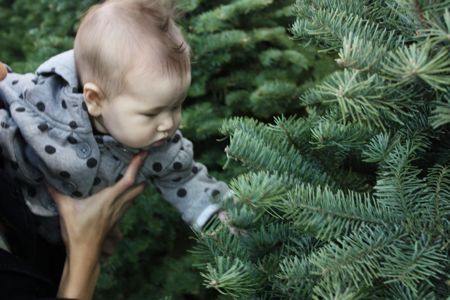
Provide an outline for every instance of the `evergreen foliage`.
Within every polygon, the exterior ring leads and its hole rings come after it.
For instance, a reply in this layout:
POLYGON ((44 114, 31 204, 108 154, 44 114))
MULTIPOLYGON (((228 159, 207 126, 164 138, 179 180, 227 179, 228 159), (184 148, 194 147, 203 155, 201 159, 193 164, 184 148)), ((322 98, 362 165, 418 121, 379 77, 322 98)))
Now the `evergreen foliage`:
POLYGON ((225 224, 211 219, 208 229, 197 236, 199 244, 192 252, 198 257, 205 284, 234 299, 445 299, 450 296, 449 278, 450 210, 450 88, 450 13, 448 0, 375 0, 298 0, 295 5, 296 20, 289 29, 297 40, 309 43, 334 56, 339 69, 314 86, 295 96, 308 113, 276 117, 272 123, 248 117, 234 117, 223 123, 221 131, 231 139, 227 152, 229 160, 238 160, 249 171, 232 180, 233 198, 220 201, 229 214, 225 224))
MULTIPOLYGON (((218 131, 224 119, 233 116, 249 115, 263 121, 271 119, 273 115, 303 113, 303 109, 296 99, 305 89, 334 69, 330 59, 294 42, 287 32, 287 26, 294 21, 292 1, 256 0, 181 0, 176 2, 181 14, 179 20, 193 52, 193 82, 183 113, 182 131, 194 143, 196 159, 206 164, 211 174, 220 179, 225 180, 242 172, 241 165, 230 162, 226 170, 221 169, 226 160, 224 152, 225 142, 216 140, 221 137, 218 131)), ((209 299, 215 296, 215 291, 202 289, 199 271, 192 268, 192 256, 186 254, 186 249, 192 246, 193 241, 189 239, 193 234, 183 223, 177 214, 153 189, 149 189, 126 216, 121 225, 125 238, 119 245, 116 253, 102 269, 102 274, 96 293, 97 299, 147 299, 149 294, 155 299, 209 299)), ((15 72, 32 72, 44 61, 50 57, 71 48, 79 19, 87 8, 99 1, 93 0, 70 1, 66 0, 2 0, 0 4, 0 60, 10 65, 15 72)), ((289 160, 284 159, 285 168, 291 169, 289 160)), ((242 218, 241 222, 253 222, 248 218, 242 218)), ((272 182, 264 182, 269 190, 272 182)), ((284 182, 295 180, 286 176, 284 182)))

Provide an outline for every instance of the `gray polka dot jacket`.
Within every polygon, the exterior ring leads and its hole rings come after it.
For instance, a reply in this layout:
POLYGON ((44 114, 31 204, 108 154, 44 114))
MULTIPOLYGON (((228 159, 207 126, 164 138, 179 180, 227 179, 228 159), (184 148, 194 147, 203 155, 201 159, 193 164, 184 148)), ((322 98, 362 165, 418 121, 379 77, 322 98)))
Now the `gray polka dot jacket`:
MULTIPOLYGON (((23 74, 9 73, 5 79, 0 82, 0 98, 3 108, 0 109, 0 147, 1 153, 6 162, 3 167, 20 182, 21 189, 28 206, 35 215, 47 217, 57 216, 56 206, 46 191, 44 180, 63 193, 77 197, 85 197, 115 183, 124 173, 132 157, 138 150, 121 145, 112 136, 95 134, 92 129, 83 99, 83 94, 78 90, 79 85, 75 69, 73 50, 69 50, 50 59, 41 65, 34 74, 23 74)), ((205 166, 193 160, 193 144, 178 131, 164 145, 152 148, 138 178, 139 182, 150 180, 165 199, 173 205, 181 213, 183 220, 198 231, 220 207, 210 200, 215 196, 226 196, 230 193, 227 185, 209 176, 205 166)))

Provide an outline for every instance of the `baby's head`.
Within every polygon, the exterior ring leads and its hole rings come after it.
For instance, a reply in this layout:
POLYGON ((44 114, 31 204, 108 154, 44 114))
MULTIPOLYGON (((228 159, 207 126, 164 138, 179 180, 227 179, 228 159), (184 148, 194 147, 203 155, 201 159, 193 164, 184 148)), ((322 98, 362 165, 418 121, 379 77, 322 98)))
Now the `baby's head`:
POLYGON ((76 67, 83 90, 85 102, 94 127, 100 132, 110 134, 121 143, 130 147, 145 149, 159 141, 172 135, 179 125, 181 118, 181 106, 190 84, 190 49, 174 21, 174 10, 169 1, 159 0, 108 0, 89 9, 82 20, 76 36, 74 48, 76 67))

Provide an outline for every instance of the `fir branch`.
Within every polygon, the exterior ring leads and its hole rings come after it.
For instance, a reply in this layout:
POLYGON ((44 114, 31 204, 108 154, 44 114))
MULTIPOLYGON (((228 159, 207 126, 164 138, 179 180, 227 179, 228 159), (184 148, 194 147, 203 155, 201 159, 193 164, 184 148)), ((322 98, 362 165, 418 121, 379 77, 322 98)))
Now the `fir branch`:
POLYGON ((448 51, 442 48, 435 54, 431 51, 432 46, 429 42, 422 46, 415 44, 405 47, 401 47, 395 51, 389 54, 388 58, 383 62, 382 71, 384 78, 397 83, 399 85, 406 85, 414 83, 418 79, 422 80, 433 88, 442 91, 446 91, 450 78, 450 59, 448 51))
POLYGON ((230 145, 226 150, 228 157, 239 160, 252 169, 258 171, 264 170, 290 178, 292 177, 301 178, 302 181, 308 182, 325 183, 332 184, 332 181, 325 172, 322 171, 320 165, 306 160, 286 141, 277 136, 275 132, 253 120, 235 118, 223 123, 222 132, 232 132, 230 140, 230 145), (259 124, 252 126, 249 124, 259 124))
POLYGON ((228 257, 220 256, 215 258, 214 264, 207 264, 207 272, 202 272, 201 274, 205 279, 206 286, 214 288, 220 292, 221 294, 228 295, 235 297, 241 296, 248 296, 257 292, 261 285, 260 275, 257 271, 255 267, 236 258, 232 259, 228 257))
POLYGON ((328 278, 325 280, 320 280, 316 285, 313 290, 313 295, 312 299, 317 300, 338 300, 359 300, 368 299, 371 293, 368 292, 366 288, 355 288, 352 284, 345 281, 337 281, 331 280, 328 278))
POLYGON ((438 231, 441 234, 445 234, 444 224, 450 217, 450 168, 447 166, 440 166, 438 165, 430 169, 427 178, 428 185, 431 190, 429 195, 430 197, 429 201, 433 203, 433 210, 429 212, 433 215, 433 221, 430 229, 438 231))
POLYGON ((434 300, 438 299, 433 292, 432 286, 423 282, 417 287, 417 291, 412 290, 404 285, 400 283, 387 284, 378 296, 382 299, 389 297, 392 299, 405 300, 414 300, 418 299, 425 300, 434 300))
POLYGON ((376 74, 369 76, 364 75, 359 72, 345 69, 343 72, 337 72, 331 75, 320 84, 301 97, 301 101, 306 105, 325 104, 323 105, 337 104, 342 117, 343 123, 348 117, 352 121, 365 124, 370 127, 377 126, 383 128, 386 122, 385 117, 390 121, 402 124, 399 115, 409 115, 414 106, 410 96, 412 91, 403 90, 404 95, 400 95, 393 85, 391 86, 376 74))
POLYGON ((289 104, 295 100, 298 96, 298 89, 297 84, 293 82, 276 80, 274 81, 267 81, 259 86, 258 88, 251 93, 250 98, 251 107, 255 108, 254 109, 254 113, 256 116, 266 118, 272 115, 271 111, 274 109, 279 112, 283 112, 285 107, 289 107, 289 104))
POLYGON ((260 28, 253 30, 250 34, 252 39, 255 43, 266 42, 272 45, 276 45, 280 47, 289 48, 295 48, 295 45, 288 35, 287 35, 285 27, 273 27, 271 28, 260 28))
MULTIPOLYGON (((236 47, 244 47, 251 46, 250 41, 250 37, 246 32, 239 30, 230 30, 208 35, 208 39, 201 39, 202 46, 196 46, 197 51, 196 55, 200 56, 210 52, 219 50, 222 51, 227 48, 236 47)), ((190 39, 194 45, 199 38, 191 34, 189 41, 190 39)))
POLYGON ((424 39, 428 39, 433 45, 437 47, 441 43, 445 45, 450 43, 450 10, 446 9, 442 17, 431 14, 426 14, 426 20, 429 25, 424 29, 418 30, 418 36, 424 39))
POLYGON ((416 294, 418 291, 418 286, 422 281, 432 285, 431 279, 438 278, 440 274, 444 274, 444 270, 446 265, 447 259, 446 255, 442 252, 440 243, 433 242, 429 236, 422 234, 421 236, 413 238, 410 242, 402 240, 389 248, 392 248, 386 252, 390 255, 386 255, 381 267, 380 272, 381 276, 385 279, 385 283, 400 282, 416 294))
MULTIPOLYGON (((363 40, 371 40, 375 48, 385 47, 389 50, 397 47, 403 43, 403 38, 395 32, 390 32, 385 29, 380 28, 379 25, 363 18, 357 15, 359 13, 355 11, 350 12, 327 8, 316 8, 312 11, 308 11, 308 15, 303 15, 303 18, 298 17, 290 29, 295 38, 306 40, 327 48, 326 51, 336 50, 341 46, 343 39, 351 35, 357 36, 363 40)), ((301 1, 297 1, 297 11, 305 12, 308 9, 301 1)))
POLYGON ((287 196, 286 180, 284 180, 275 175, 264 172, 260 172, 258 173, 250 173, 242 175, 232 180, 229 185, 234 193, 234 204, 243 204, 253 210, 259 210, 271 213, 275 218, 277 215, 276 211, 279 207, 281 201, 287 196))
POLYGON ((315 149, 327 150, 325 152, 331 152, 338 157, 344 157, 349 154, 350 151, 356 150, 360 150, 367 142, 371 137, 373 131, 366 127, 357 123, 355 124, 342 124, 338 123, 334 120, 330 120, 325 118, 321 118, 317 125, 311 130, 312 137, 310 142, 315 149))
POLYGON ((313 288, 319 277, 311 275, 314 266, 305 258, 300 258, 296 256, 292 257, 286 257, 282 259, 279 266, 280 270, 276 277, 280 283, 278 288, 282 290, 283 294, 294 299, 309 299, 311 296, 313 288))
POLYGON ((314 187, 307 185, 301 185, 288 194, 288 199, 282 203, 285 216, 296 227, 307 232, 313 232, 318 238, 326 240, 335 239, 341 236, 346 235, 368 225, 376 226, 386 224, 394 224, 395 221, 388 211, 384 210, 367 194, 360 194, 353 192, 345 194, 341 191, 334 193, 328 188, 314 187))
POLYGON ((200 15, 193 20, 193 28, 196 33, 214 32, 232 27, 232 21, 244 14, 263 9, 272 4, 273 0, 238 0, 228 4, 222 5, 211 11, 208 11, 200 15))
POLYGON ((388 228, 383 226, 372 227, 364 226, 353 232, 347 236, 322 248, 310 257, 310 262, 318 268, 317 273, 312 273, 322 276, 324 280, 332 282, 349 281, 357 288, 361 288, 374 285, 374 280, 380 276, 380 270, 382 258, 389 253, 388 250, 406 235, 397 227, 388 228))
POLYGON ((436 99, 432 104, 434 107, 432 111, 432 113, 430 117, 430 122, 433 127, 436 128, 443 126, 449 123, 450 123, 450 88, 447 88, 447 92, 443 95, 442 94, 442 99, 436 99))
POLYGON ((377 163, 384 162, 393 148, 397 143, 396 141, 393 141, 387 133, 380 133, 372 138, 363 151, 364 161, 372 163, 377 163))
POLYGON ((200 232, 193 231, 195 234, 195 238, 197 242, 196 246, 191 250, 188 251, 193 254, 197 261, 194 265, 200 268, 204 267, 206 263, 212 261, 219 256, 228 256, 239 257, 240 259, 247 260, 249 259, 249 255, 246 250, 239 246, 240 242, 237 236, 229 233, 227 226, 222 223, 218 218, 211 218, 200 232))
POLYGON ((274 118, 274 125, 269 125, 272 130, 282 135, 287 139, 288 143, 296 148, 300 153, 304 154, 308 154, 311 150, 311 146, 309 142, 311 135, 311 129, 316 121, 314 117, 306 118, 301 118, 293 116, 287 118, 282 115, 274 118))
POLYGON ((290 236, 290 224, 277 222, 272 222, 266 225, 264 224, 253 230, 246 235, 245 239, 243 239, 241 246, 247 249, 249 253, 252 260, 254 261, 262 259, 267 255, 275 255, 278 257, 277 262, 282 251, 284 244, 289 240, 290 236))
POLYGON ((409 141, 404 145, 397 145, 389 155, 379 172, 377 183, 375 187, 375 195, 382 206, 389 210, 398 218, 398 222, 402 222, 407 230, 416 232, 422 230, 423 223, 426 222, 424 212, 424 208, 430 203, 426 201, 426 185, 424 180, 418 177, 420 170, 412 165, 416 146, 409 141))

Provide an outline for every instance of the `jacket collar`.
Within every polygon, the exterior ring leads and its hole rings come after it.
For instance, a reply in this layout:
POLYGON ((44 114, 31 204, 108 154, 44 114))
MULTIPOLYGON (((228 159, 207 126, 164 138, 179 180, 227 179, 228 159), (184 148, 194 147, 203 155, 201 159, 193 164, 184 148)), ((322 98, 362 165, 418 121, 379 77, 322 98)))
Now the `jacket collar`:
POLYGON ((57 74, 67 82, 70 87, 79 89, 79 81, 77 75, 75 63, 74 52, 73 48, 55 56, 49 59, 41 65, 40 65, 36 71, 37 75, 44 75, 57 74))

